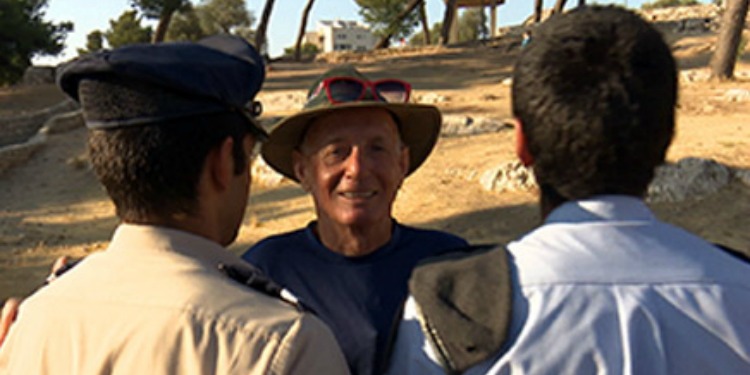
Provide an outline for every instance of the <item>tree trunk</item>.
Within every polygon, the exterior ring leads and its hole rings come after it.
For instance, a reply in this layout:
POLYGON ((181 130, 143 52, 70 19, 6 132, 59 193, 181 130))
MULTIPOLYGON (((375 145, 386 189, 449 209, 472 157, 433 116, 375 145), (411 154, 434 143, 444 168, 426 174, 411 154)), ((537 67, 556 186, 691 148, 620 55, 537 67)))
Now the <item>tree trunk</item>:
POLYGON ((578 7, 582 7, 586 5, 586 0, 579 0, 578 3, 578 7))
POLYGON ((431 45, 431 40, 430 29, 427 17, 426 8, 424 0, 420 5, 420 17, 423 29, 424 41, 424 45, 431 45))
POLYGON ((263 54, 263 45, 266 40, 266 35, 268 23, 270 19, 272 9, 274 5, 274 0, 266 0, 261 19, 257 31, 256 29, 255 46, 259 53, 263 54))
POLYGON ((723 80, 733 79, 734 69, 737 58, 738 48, 748 9, 749 0, 727 0, 715 51, 710 63, 711 71, 711 76, 716 79, 723 80))
POLYGON ((394 25, 398 25, 406 17, 420 4, 424 3, 424 0, 410 0, 403 10, 398 14, 393 22, 389 26, 388 30, 388 34, 381 38, 377 44, 375 45, 375 49, 380 49, 385 48, 389 45, 389 41, 393 35, 394 25))
POLYGON ((455 17, 456 6, 457 0, 448 0, 446 3, 446 8, 445 12, 441 31, 440 42, 441 45, 445 45, 449 44, 450 40, 450 33, 452 24, 455 17))
POLYGON ((158 43, 163 42, 167 32, 172 16, 176 9, 167 9, 165 8, 162 12, 159 19, 157 26, 152 38, 152 43, 158 43))
POLYGON ((295 46, 294 55, 294 61, 300 61, 301 57, 301 47, 303 38, 305 34, 308 18, 314 2, 314 0, 308 0, 308 1, 303 11, 302 17, 299 30, 298 35, 295 46))
POLYGON ((534 11, 534 23, 539 23, 541 20, 543 8, 543 0, 535 0, 534 11))
POLYGON ((553 10, 553 14, 560 14, 563 12, 566 2, 566 0, 557 0, 554 6, 553 10))

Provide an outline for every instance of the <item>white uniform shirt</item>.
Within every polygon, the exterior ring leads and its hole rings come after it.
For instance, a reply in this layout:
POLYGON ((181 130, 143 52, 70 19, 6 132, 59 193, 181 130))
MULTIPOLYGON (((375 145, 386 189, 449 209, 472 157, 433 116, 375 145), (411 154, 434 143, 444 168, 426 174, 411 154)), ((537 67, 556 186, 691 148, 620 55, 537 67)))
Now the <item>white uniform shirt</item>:
MULTIPOLYGON (((504 349, 495 357, 469 369, 468 374, 750 374, 750 265, 742 262, 688 232, 657 220, 641 200, 622 196, 603 196, 583 201, 568 202, 551 213, 544 225, 509 245, 513 272, 514 300, 509 340, 504 349)), ((398 333, 390 374, 444 374, 419 327, 415 302, 410 298, 398 333)))

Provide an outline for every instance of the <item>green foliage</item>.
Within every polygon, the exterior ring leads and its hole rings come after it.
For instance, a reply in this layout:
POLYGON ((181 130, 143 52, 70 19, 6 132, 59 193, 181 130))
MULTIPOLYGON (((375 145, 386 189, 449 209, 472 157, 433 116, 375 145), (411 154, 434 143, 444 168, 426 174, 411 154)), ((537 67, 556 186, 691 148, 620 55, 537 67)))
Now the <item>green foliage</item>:
MULTIPOLYGON (((251 44, 255 45, 256 34, 256 30, 252 29, 249 27, 239 27, 234 30, 233 35, 236 35, 246 40, 251 44)), ((268 42, 267 37, 266 37, 263 44, 264 44, 263 48, 259 51, 261 54, 266 53, 268 42)))
POLYGON ((458 23, 458 42, 474 41, 487 37, 488 32, 483 11, 481 8, 473 8, 464 12, 460 17, 458 23))
POLYGON ((104 39, 104 34, 98 30, 94 30, 87 35, 87 42, 85 48, 81 49, 80 47, 77 51, 79 56, 92 53, 103 49, 104 39))
MULTIPOLYGON (((488 37, 489 32, 486 24, 486 20, 481 10, 476 7, 463 12, 459 18, 458 23, 458 42, 464 42, 477 40, 488 37)), ((438 43, 442 27, 442 22, 438 22, 433 24, 430 30, 430 44, 434 45, 438 43)), ((420 46, 424 45, 424 33, 420 31, 411 36, 409 40, 409 45, 416 46, 420 46)))
POLYGON ((254 40, 255 33, 250 27, 255 20, 253 13, 247 10, 245 0, 205 0, 197 6, 184 9, 176 13, 172 20, 165 39, 172 41, 194 41, 209 35, 220 33, 238 35, 250 41, 254 40))
POLYGON ((23 75, 25 71, 31 64, 31 58, 36 54, 55 55, 60 53, 64 47, 64 41, 68 32, 73 31, 73 24, 69 22, 64 22, 57 24, 44 21, 44 9, 47 5, 47 0, 0 0, 0 58, 0 85, 12 84, 18 81, 23 75))
POLYGON ((202 29, 209 34, 222 33, 228 34, 233 32, 236 28, 243 27, 249 27, 254 21, 254 17, 246 8, 245 0, 205 0, 196 8, 196 12, 200 21, 202 29))
POLYGON ((656 0, 649 3, 643 3, 641 7, 642 9, 647 10, 652 9, 673 7, 698 5, 701 3, 697 0, 656 0))
POLYGON ((209 35, 201 26, 199 17, 195 9, 189 9, 189 10, 176 13, 172 19, 166 35, 165 40, 170 41, 196 41, 209 35))
MULTIPOLYGON (((319 48, 315 45, 310 43, 304 43, 300 49, 302 55, 314 55, 320 52, 319 48)), ((295 47, 293 46, 284 49, 284 56, 289 57, 294 56, 295 47)))
POLYGON ((190 0, 130 0, 131 6, 135 9, 141 11, 146 18, 159 20, 153 36, 154 42, 160 42, 164 40, 174 14, 179 11, 187 11, 192 5, 190 0))
POLYGON ((140 43, 148 43, 151 39, 152 31, 152 27, 145 27, 141 26, 141 18, 137 16, 137 12, 133 10, 123 12, 117 20, 110 20, 110 29, 105 32, 105 36, 110 47, 117 48, 126 45, 140 43))
MULTIPOLYGON (((440 34, 442 27, 442 22, 435 22, 430 29, 430 44, 435 45, 439 42, 440 34)), ((425 45, 424 31, 420 31, 412 35, 409 39, 408 44, 412 46, 421 46, 425 45)))
POLYGON ((418 12, 413 12, 408 16, 399 24, 392 26, 391 25, 397 18, 400 13, 405 7, 407 2, 403 0, 355 0, 360 7, 359 14, 363 17, 364 21, 370 25, 375 35, 382 37, 391 34, 394 38, 398 39, 409 36, 414 28, 418 23, 418 12))

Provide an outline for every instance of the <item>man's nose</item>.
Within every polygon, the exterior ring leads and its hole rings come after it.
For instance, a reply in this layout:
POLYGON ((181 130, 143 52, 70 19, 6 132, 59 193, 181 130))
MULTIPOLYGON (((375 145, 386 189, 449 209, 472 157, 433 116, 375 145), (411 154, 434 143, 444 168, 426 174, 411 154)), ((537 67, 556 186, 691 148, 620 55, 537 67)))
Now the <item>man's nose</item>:
POLYGON ((360 147, 355 146, 351 150, 345 162, 345 166, 346 174, 350 176, 354 176, 359 175, 362 171, 365 162, 364 157, 365 156, 360 147))

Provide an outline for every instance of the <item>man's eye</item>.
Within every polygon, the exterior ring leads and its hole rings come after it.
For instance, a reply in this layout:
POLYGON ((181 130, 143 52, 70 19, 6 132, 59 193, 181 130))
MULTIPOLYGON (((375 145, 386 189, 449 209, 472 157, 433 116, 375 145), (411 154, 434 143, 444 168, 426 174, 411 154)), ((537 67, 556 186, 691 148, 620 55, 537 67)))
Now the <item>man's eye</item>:
POLYGON ((333 147, 326 150, 323 154, 324 158, 328 161, 337 161, 342 160, 346 158, 348 154, 348 148, 344 147, 333 147))

